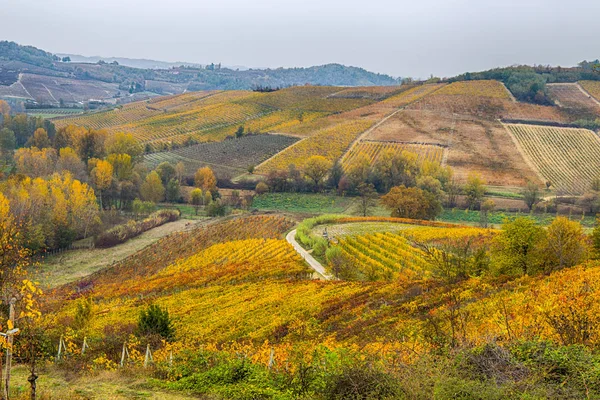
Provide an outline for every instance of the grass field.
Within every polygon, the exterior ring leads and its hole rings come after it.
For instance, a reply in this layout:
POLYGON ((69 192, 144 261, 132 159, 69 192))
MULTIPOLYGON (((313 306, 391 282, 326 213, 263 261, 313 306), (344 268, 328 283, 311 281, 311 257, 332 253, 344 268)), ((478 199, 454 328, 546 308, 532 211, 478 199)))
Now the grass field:
POLYGON ((524 155, 530 159, 543 177, 551 183, 554 190, 563 194, 580 194, 590 189, 592 180, 600 176, 600 137, 594 132, 584 129, 564 128, 514 124, 505 124, 507 128, 518 143, 524 155))
POLYGON ((129 256, 162 238, 173 233, 189 229, 197 222, 187 219, 181 219, 174 222, 168 223, 148 231, 120 245, 103 249, 84 249, 67 251, 63 253, 45 258, 40 262, 39 269, 36 274, 43 287, 55 287, 81 279, 129 256))
POLYGON ((334 195, 322 194, 288 193, 270 193, 262 195, 255 196, 252 207, 261 210, 274 210, 305 213, 344 213, 353 203, 353 198, 343 197, 334 195))

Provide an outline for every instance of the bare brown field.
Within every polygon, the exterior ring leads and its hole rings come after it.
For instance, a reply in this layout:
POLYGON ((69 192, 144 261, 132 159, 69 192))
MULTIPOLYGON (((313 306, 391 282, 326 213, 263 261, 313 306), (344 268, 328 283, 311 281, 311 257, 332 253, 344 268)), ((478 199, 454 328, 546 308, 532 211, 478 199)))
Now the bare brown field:
POLYGON ((584 92, 577 83, 561 83, 559 84, 548 84, 547 86, 551 96, 559 106, 569 108, 581 108, 590 110, 597 113, 600 112, 600 106, 597 101, 596 101, 584 92))
POLYGON ((506 186, 523 186, 529 179, 539 183, 539 179, 535 173, 520 154, 506 131, 499 122, 468 117, 444 115, 428 111, 414 110, 404 110, 397 114, 372 132, 365 139, 369 140, 440 144, 448 147, 447 165, 453 168, 458 179, 464 181, 471 172, 479 173, 488 184, 506 186))

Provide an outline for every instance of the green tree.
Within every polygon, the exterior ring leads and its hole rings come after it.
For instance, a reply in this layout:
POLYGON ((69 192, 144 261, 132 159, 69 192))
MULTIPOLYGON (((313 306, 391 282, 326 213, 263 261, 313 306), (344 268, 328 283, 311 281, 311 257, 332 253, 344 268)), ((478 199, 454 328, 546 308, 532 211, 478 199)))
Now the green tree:
POLYGON ((239 126, 236 132, 236 138, 242 138, 240 137, 244 136, 244 128, 243 126, 239 126))
POLYGON ((484 228, 488 228, 489 218, 489 213, 491 212, 495 209, 496 205, 494 201, 490 199, 486 200, 481 203, 480 212, 480 226, 484 228))
POLYGON ((16 147, 16 139, 13 131, 7 128, 0 129, 0 153, 5 160, 10 160, 16 147))
POLYGON ((157 166, 156 171, 159 175, 163 184, 163 185, 167 185, 171 180, 177 176, 177 172, 174 166, 170 163, 166 161, 161 163, 157 166))
POLYGON ((175 337, 175 332, 167 309, 161 309, 158 305, 152 304, 146 309, 141 311, 138 320, 137 332, 138 336, 144 337, 157 335, 168 341, 173 341, 175 337))
POLYGON ((165 195, 167 202, 172 202, 170 203, 178 202, 181 196, 180 189, 180 184, 178 179, 174 178, 172 178, 168 183, 166 187, 165 194, 165 195))
POLYGON ((342 166, 340 162, 336 160, 329 172, 329 184, 333 189, 337 189, 340 181, 344 175, 344 171, 342 166))
POLYGON ((255 188, 255 192, 259 195, 269 192, 269 188, 267 184, 265 182, 261 181, 262 182, 258 182, 255 188))
POLYGON ((544 237, 544 230, 539 226, 531 218, 523 217, 519 217, 514 220, 505 222, 500 233, 494 239, 492 245, 492 257, 494 270, 499 274, 518 275, 522 275, 535 273, 538 269, 540 264, 537 249, 539 245, 544 237))

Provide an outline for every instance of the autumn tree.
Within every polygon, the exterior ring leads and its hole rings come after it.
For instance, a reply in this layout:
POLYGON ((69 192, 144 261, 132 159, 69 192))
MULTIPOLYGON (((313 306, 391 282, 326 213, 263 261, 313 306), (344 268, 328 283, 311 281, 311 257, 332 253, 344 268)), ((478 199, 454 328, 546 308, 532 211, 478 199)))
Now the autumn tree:
POLYGON ((119 181, 123 181, 131 179, 133 172, 133 167, 134 167, 131 156, 125 153, 113 153, 106 156, 106 161, 112 165, 113 169, 113 174, 119 181))
POLYGON ((393 187, 388 194, 382 196, 381 203, 391 211, 391 216, 394 217, 433 220, 442 210, 440 201, 432 194, 416 187, 407 188, 403 186, 393 187))
POLYGON ((340 181, 344 175, 344 171, 342 166, 338 159, 336 160, 330 170, 328 175, 329 185, 331 187, 335 189, 337 189, 340 181))
POLYGON ((269 192, 269 187, 265 182, 261 181, 259 182, 258 182, 255 188, 255 192, 259 195, 269 192))
POLYGON ((102 192, 108 189, 112 183, 113 175, 113 167, 111 163, 107 161, 102 160, 98 160, 95 166, 91 172, 91 180, 98 192, 99 197, 102 208, 105 206, 103 202, 102 196, 102 192))
POLYGON ((138 140, 130 133, 117 132, 115 134, 108 136, 105 142, 106 154, 126 154, 130 156, 133 164, 134 163, 138 162, 143 153, 143 149, 138 140))
POLYGON ((165 193, 165 189, 162 183, 161 179, 159 175, 156 171, 151 171, 147 176, 144 182, 141 187, 140 192, 144 200, 153 202, 157 203, 163 200, 165 193))
POLYGON ((195 174, 195 186, 202 189, 205 192, 214 192, 216 189, 217 180, 212 170, 208 167, 204 167, 197 170, 195 174))
POLYGON ((315 191, 318 191, 321 186, 323 180, 326 176, 328 172, 331 167, 331 163, 323 156, 316 155, 308 158, 305 163, 303 171, 305 176, 313 183, 315 191))
POLYGON ((548 228, 544 239, 541 245, 540 256, 546 273, 565 268, 574 266, 579 264, 585 260, 588 251, 586 241, 586 237, 580 222, 572 221, 564 217, 557 217, 548 228))
POLYGON ((17 172, 32 177, 46 177, 52 175, 55 171, 57 160, 57 151, 51 148, 39 149, 34 147, 32 148, 21 148, 16 151, 14 155, 14 159, 17 172))
POLYGON ((32 137, 27 141, 26 145, 30 147, 35 147, 39 149, 43 149, 51 146, 50 140, 46 130, 42 128, 37 128, 32 137))
POLYGON ((349 184, 352 191, 357 188, 360 183, 366 182, 369 176, 371 169, 371 160, 367 155, 363 153, 359 153, 346 167, 346 176, 349 184))
POLYGON ((467 205, 469 209, 479 209, 486 190, 485 184, 480 175, 471 173, 468 177, 466 185, 464 187, 464 191, 466 198, 467 205))
POLYGON ((203 194, 201 189, 197 188, 194 188, 190 193, 190 202, 194 207, 195 211, 195 215, 198 215, 198 210, 203 201, 203 194))
POLYGON ((488 227, 489 219, 489 214, 495 209, 496 205, 494 201, 490 199, 489 199, 482 201, 480 208, 480 225, 483 229, 488 227))
POLYGON ((496 273, 500 274, 515 275, 522 275, 531 274, 537 272, 540 266, 538 247, 544 237, 544 232, 543 228, 537 225, 535 221, 530 218, 524 217, 518 217, 512 221, 508 221, 503 224, 501 232, 494 238, 492 246, 492 253, 493 267, 496 273))

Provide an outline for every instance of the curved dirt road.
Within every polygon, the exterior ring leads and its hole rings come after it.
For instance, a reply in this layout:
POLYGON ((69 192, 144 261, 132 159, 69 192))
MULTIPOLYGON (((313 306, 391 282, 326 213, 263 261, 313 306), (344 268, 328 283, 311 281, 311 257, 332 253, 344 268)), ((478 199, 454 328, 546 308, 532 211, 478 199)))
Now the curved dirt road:
POLYGON ((325 280, 330 280, 334 278, 331 275, 327 273, 324 267, 313 257, 304 249, 299 245, 295 239, 296 229, 295 229, 286 234, 286 241, 291 244, 294 248, 317 274, 325 280))

